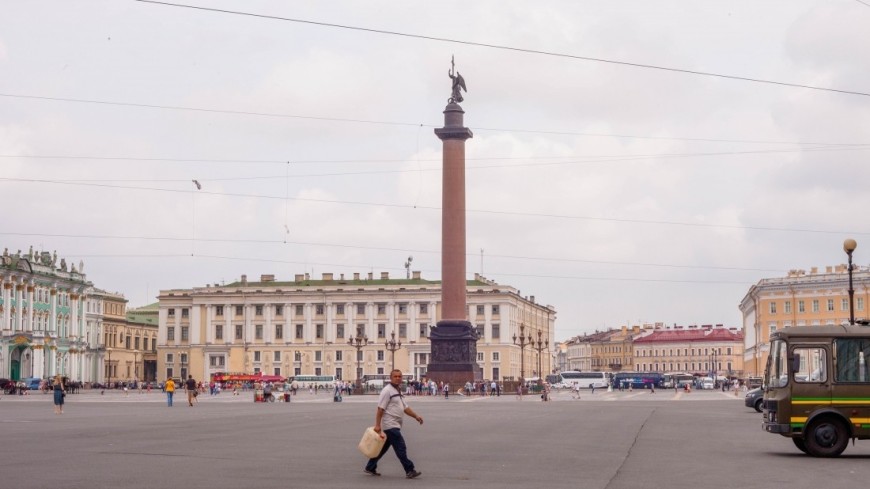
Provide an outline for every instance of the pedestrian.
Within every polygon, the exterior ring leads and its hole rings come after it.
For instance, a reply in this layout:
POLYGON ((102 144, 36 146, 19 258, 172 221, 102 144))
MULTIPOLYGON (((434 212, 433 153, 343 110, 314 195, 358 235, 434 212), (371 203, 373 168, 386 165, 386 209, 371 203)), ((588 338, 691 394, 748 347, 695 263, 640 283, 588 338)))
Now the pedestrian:
POLYGON ((573 388, 574 394, 573 392, 572 398, 580 400, 579 399, 581 398, 580 393, 580 386, 578 382, 574 382, 573 384, 573 388))
POLYGON ((185 384, 189 406, 192 407, 195 399, 197 395, 197 382, 193 379, 192 375, 189 375, 188 379, 185 384))
POLYGON ((390 373, 390 383, 382 389, 378 403, 374 431, 386 435, 386 441, 378 456, 369 460, 365 467, 364 471, 368 474, 375 476, 381 475, 377 470, 377 464, 391 446, 403 467, 407 478, 412 479, 422 475, 415 468, 414 464, 407 456, 407 447, 401 431, 404 414, 414 418, 419 424, 423 425, 423 419, 407 405, 399 389, 402 378, 402 372, 397 369, 390 373))
POLYGON ((593 382, 591 385, 590 383, 591 390, 591 394, 593 394, 594 396, 595 390, 595 385, 593 382))
POLYGON ((442 387, 445 398, 446 399, 450 398, 449 397, 449 383, 445 382, 444 382, 442 387))
POLYGON ((173 378, 168 378, 165 383, 164 388, 167 395, 167 403, 168 407, 173 407, 173 397, 175 389, 175 384, 173 378))
POLYGON ((516 392, 517 400, 522 400, 523 392, 522 387, 522 383, 518 383, 517 385, 516 392))
POLYGON ((63 410, 64 400, 66 394, 62 379, 60 375, 59 375, 54 378, 53 389, 54 413, 57 414, 63 414, 63 410))

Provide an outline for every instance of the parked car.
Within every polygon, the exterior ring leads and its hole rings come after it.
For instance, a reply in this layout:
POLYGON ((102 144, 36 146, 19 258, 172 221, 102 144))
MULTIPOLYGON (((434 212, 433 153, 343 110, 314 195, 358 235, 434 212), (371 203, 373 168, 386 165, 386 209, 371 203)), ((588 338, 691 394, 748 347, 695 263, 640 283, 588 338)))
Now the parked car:
POLYGON ((705 390, 711 390, 715 388, 715 383, 713 379, 709 377, 704 377, 706 378, 701 379, 701 388, 705 390))
POLYGON ((762 412, 763 392, 763 388, 756 388, 748 391, 745 397, 745 406, 753 408, 758 412, 762 412))
POLYGON ((39 378, 34 377, 22 379, 26 386, 27 390, 38 390, 42 381, 43 380, 39 378))

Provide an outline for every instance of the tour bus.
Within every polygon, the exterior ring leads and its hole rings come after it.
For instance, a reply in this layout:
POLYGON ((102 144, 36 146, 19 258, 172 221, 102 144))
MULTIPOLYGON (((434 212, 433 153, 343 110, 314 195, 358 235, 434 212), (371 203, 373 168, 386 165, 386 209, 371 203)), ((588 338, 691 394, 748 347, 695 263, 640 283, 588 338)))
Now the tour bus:
POLYGON ((606 372, 592 372, 566 371, 560 373, 562 387, 567 388, 572 388, 576 383, 582 388, 602 388, 607 387, 609 380, 606 372))
MULTIPOLYGON (((375 388, 382 388, 391 380, 389 374, 364 374, 361 380, 362 384, 368 387, 375 388)), ((403 374, 403 384, 414 380, 414 376, 410 374, 403 374)))
POLYGON ((615 389, 621 387, 626 388, 630 387, 635 388, 648 388, 652 386, 659 388, 663 387, 664 378, 662 373, 652 372, 619 372, 614 374, 612 384, 615 389))
POLYGON ((663 387, 668 388, 683 387, 687 384, 692 385, 694 381, 694 376, 691 374, 683 372, 675 372, 671 373, 667 373, 663 374, 663 387))
POLYGON ((763 404, 763 429, 792 439, 795 446, 804 453, 818 457, 835 457, 840 455, 847 446, 849 439, 870 439, 870 346, 870 327, 859 325, 815 326, 789 327, 771 334, 770 352, 765 370, 763 404))
POLYGON ((289 378, 290 382, 297 381, 299 388, 307 388, 310 386, 315 385, 320 388, 332 388, 336 381, 336 377, 333 375, 297 375, 289 378))

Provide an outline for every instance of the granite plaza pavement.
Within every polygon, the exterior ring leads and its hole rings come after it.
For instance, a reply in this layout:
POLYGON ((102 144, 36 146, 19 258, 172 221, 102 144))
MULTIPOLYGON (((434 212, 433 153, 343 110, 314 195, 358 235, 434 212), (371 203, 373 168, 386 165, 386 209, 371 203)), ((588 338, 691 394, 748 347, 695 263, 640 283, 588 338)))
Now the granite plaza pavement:
POLYGON ((88 392, 68 396, 64 415, 53 415, 51 395, 0 396, 0 427, 2 431, 0 488, 304 488, 465 487, 477 489, 513 487, 617 488, 862 488, 870 478, 870 441, 850 445, 840 459, 814 459, 799 453, 788 439, 760 431, 761 415, 743 405, 743 395, 709 391, 676 394, 672 391, 584 392, 577 401, 567 392, 556 393, 547 404, 532 395, 519 402, 513 394, 500 397, 410 398, 411 405, 425 418, 422 426, 407 418, 404 429, 410 456, 423 476, 407 481, 392 451, 380 463, 381 478, 363 474, 364 457, 355 449, 363 429, 373 424, 376 396, 348 396, 343 403, 332 403, 331 395, 302 392, 289 403, 254 403, 250 391, 235 397, 226 392, 214 397, 202 394, 196 407, 188 407, 183 393, 176 394, 175 407, 167 408, 163 393, 88 392))

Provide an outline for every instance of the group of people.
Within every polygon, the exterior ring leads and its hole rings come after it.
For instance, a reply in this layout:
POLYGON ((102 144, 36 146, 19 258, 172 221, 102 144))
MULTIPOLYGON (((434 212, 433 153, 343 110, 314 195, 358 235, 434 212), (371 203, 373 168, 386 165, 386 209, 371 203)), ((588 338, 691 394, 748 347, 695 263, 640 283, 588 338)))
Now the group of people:
MULTIPOLYGON (((199 386, 194 378, 190 375, 183 385, 187 393, 188 402, 190 407, 193 407, 199 392, 199 386)), ((173 379, 169 378, 164 385, 164 391, 167 396, 167 406, 172 408, 174 395, 176 390, 176 386, 173 379)))
POLYGON ((462 393, 469 396, 478 394, 481 396, 501 396, 501 385, 495 381, 488 382, 484 381, 478 382, 466 382, 462 393))

